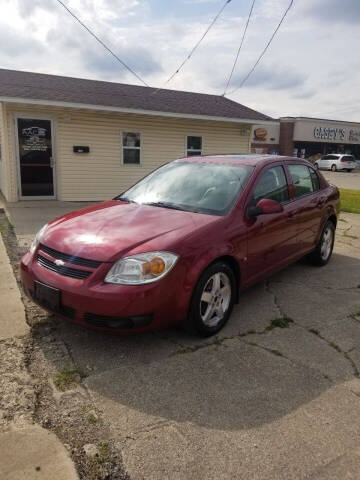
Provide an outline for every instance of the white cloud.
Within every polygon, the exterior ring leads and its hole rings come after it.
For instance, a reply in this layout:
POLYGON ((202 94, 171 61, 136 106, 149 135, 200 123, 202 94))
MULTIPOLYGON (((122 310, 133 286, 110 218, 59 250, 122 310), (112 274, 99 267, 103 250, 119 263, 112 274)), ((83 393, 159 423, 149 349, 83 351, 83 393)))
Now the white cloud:
MULTIPOLYGON (((360 4, 359 0, 316 0, 295 0, 293 7, 263 60, 245 85, 230 98, 270 115, 336 116, 348 120, 360 120, 359 104, 360 60, 357 54, 360 44, 360 4)), ((133 83, 139 83, 119 64, 54 0, 0 0, 0 67, 133 83)), ((149 83, 155 86, 161 85, 180 64, 208 25, 211 14, 194 15, 182 20, 172 13, 155 14, 154 4, 160 0, 63 0, 83 20, 149 83)), ((222 93, 236 53, 250 4, 248 0, 248 4, 232 2, 191 59, 169 85, 170 88, 201 91, 218 94, 222 93)), ((230 90, 239 84, 253 64, 269 38, 290 0, 258 0, 230 90)), ((201 2, 213 12, 216 4, 221 5, 221 0, 193 0, 192 4, 201 2)), ((173 0, 181 13, 187 0, 173 0)))

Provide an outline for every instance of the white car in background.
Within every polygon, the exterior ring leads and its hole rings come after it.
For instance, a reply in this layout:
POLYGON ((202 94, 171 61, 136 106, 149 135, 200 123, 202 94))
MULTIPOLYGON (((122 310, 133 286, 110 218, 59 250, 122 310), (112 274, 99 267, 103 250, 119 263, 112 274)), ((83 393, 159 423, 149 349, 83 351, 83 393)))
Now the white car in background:
POLYGON ((328 154, 317 160, 314 164, 315 168, 319 169, 335 171, 344 170, 350 172, 357 167, 355 159, 352 155, 344 154, 328 154))

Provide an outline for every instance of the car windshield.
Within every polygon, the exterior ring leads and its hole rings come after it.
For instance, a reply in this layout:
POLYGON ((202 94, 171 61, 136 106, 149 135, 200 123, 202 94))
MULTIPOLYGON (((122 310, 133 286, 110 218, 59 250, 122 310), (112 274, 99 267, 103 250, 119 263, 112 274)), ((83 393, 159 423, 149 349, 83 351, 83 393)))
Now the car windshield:
POLYGON ((244 188, 253 169, 250 165, 221 164, 201 162, 175 161, 160 168, 148 176, 117 198, 119 200, 162 207, 215 215, 224 215, 228 213, 244 188))

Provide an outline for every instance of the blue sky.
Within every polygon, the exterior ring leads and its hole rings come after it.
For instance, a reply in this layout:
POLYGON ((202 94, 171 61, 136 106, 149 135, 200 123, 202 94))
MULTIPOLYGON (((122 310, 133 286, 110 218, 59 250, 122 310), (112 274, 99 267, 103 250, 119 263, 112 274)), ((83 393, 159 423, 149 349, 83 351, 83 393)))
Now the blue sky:
MULTIPOLYGON (((360 0, 295 0, 286 20, 260 65, 242 88, 232 95, 232 99, 272 116, 301 115, 360 121, 360 57, 358 53, 360 46, 360 0)), ((160 86, 180 64, 223 4, 225 0, 62 0, 79 16, 152 86, 160 86)), ((89 36, 55 0, 0 0, 0 67, 130 83, 139 83, 89 36)), ((252 0, 232 0, 191 60, 171 82, 169 88, 222 94, 241 36, 252 0)), ((269 38, 290 0, 256 0, 252 19, 230 90, 238 86, 253 64, 269 38)))

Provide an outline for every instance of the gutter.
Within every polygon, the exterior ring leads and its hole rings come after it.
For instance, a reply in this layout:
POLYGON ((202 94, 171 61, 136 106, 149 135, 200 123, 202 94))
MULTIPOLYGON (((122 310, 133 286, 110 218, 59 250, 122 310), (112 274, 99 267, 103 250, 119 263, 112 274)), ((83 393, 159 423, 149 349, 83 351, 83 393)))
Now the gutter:
POLYGON ((102 111, 125 113, 143 115, 148 115, 165 117, 186 119, 203 120, 224 122, 255 125, 255 124, 278 125, 280 122, 273 120, 263 120, 257 119, 257 120, 234 118, 229 117, 211 116, 206 115, 186 114, 147 110, 98 105, 69 102, 29 99, 18 97, 6 97, 0 96, 0 102, 11 103, 17 103, 35 105, 60 107, 102 111))

